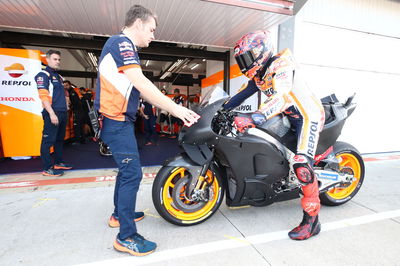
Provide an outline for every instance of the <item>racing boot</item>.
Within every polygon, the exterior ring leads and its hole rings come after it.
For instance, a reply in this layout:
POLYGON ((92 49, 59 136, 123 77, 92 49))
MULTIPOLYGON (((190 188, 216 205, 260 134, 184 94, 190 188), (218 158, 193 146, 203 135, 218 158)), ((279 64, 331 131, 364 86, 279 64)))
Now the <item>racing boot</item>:
POLYGON ((321 225, 318 219, 318 215, 314 216, 310 216, 307 212, 303 211, 304 215, 303 214, 303 219, 299 226, 296 227, 288 233, 289 237, 294 240, 305 240, 319 233, 321 229, 321 225))
POLYGON ((302 189, 304 196, 301 200, 301 204, 303 209, 303 219, 299 226, 298 226, 288 233, 289 237, 294 240, 305 240, 319 233, 321 229, 321 225, 318 219, 318 214, 320 209, 319 190, 318 186, 318 182, 316 178, 314 178, 313 183, 303 186, 302 189))

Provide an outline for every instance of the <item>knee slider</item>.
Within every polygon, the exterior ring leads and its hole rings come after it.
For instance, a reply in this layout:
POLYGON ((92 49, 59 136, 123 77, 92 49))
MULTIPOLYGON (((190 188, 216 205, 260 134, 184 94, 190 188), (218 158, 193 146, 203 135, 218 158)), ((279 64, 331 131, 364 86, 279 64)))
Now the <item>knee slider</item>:
POLYGON ((296 155, 293 159, 293 164, 292 162, 294 173, 295 171, 296 176, 300 182, 304 185, 305 185, 313 183, 314 179, 314 173, 306 157, 302 155, 296 155))

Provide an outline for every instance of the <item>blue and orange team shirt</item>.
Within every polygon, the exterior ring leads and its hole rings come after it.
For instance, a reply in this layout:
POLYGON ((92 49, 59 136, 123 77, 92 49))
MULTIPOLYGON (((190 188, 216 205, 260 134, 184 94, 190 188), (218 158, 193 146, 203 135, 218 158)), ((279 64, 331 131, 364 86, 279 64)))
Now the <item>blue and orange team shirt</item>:
POLYGON ((51 68, 47 66, 44 70, 40 71, 35 77, 35 81, 37 85, 39 96, 42 101, 48 101, 51 105, 52 109, 55 111, 67 111, 66 97, 62 77, 51 68))
POLYGON ((136 113, 138 108, 140 93, 131 83, 128 78, 124 73, 124 70, 135 67, 140 67, 140 61, 136 47, 127 36, 122 34, 110 37, 105 44, 102 51, 99 62, 99 67, 95 103, 95 108, 105 116, 111 119, 121 121, 135 121, 136 113))

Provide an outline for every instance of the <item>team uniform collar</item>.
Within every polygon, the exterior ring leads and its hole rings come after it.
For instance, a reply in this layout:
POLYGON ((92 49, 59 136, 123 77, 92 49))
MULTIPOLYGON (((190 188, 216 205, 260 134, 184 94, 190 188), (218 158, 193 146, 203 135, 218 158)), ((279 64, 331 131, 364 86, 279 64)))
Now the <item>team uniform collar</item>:
POLYGON ((141 48, 138 48, 132 40, 125 34, 121 31, 119 35, 122 37, 126 37, 127 38, 132 42, 135 52, 139 52, 137 51, 141 48))
POLYGON ((54 69, 48 66, 46 66, 46 70, 50 72, 54 72, 56 73, 58 72, 54 69))

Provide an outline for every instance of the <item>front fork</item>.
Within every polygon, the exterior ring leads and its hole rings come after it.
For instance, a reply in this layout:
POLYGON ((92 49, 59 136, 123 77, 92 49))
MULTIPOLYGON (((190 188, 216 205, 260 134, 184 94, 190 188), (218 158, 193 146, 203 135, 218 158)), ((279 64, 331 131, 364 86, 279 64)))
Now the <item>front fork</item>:
POLYGON ((207 181, 206 176, 207 172, 211 165, 213 161, 214 160, 208 160, 210 161, 205 164, 204 164, 198 176, 195 176, 191 175, 186 186, 185 195, 186 199, 192 201, 206 200, 207 202, 207 198, 205 197, 206 193, 206 189, 213 183, 213 180, 210 182, 207 181))

